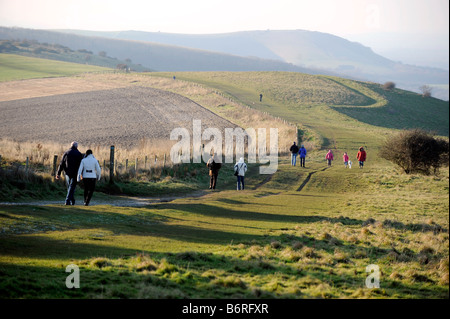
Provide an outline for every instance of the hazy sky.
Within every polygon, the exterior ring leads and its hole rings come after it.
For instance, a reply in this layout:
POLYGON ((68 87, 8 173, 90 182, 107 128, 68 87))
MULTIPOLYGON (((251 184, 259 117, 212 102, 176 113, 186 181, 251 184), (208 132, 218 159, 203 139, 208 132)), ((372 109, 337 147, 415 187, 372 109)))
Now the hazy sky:
POLYGON ((385 45, 410 47, 410 41, 428 41, 428 46, 433 45, 435 49, 448 51, 449 23, 449 0, 125 0, 0 0, 0 26, 13 26, 40 29, 59 29, 63 28, 104 31, 134 30, 176 33, 221 33, 252 30, 275 30, 300 29, 325 32, 352 39, 365 40, 357 37, 362 34, 378 34, 371 43, 362 43, 371 46, 383 46, 383 32, 391 35, 390 39, 386 39, 385 45), (403 37, 392 36, 396 34, 403 37))
POLYGON ((448 33, 449 21, 449 0, 263 0, 100 0, 0 0, 0 26, 16 26, 34 28, 67 28, 104 31, 127 30, 158 31, 176 33, 222 33, 235 31, 256 30, 302 29, 340 34, 354 34, 371 32, 448 33))

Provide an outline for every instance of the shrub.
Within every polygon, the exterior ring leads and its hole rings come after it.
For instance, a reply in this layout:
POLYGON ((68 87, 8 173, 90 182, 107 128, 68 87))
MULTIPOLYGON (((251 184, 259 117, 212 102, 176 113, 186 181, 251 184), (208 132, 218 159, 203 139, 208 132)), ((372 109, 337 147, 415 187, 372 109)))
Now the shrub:
POLYGON ((393 90, 396 86, 397 85, 393 82, 389 81, 390 82, 386 82, 383 86, 383 89, 388 90, 388 91, 393 90))
POLYGON ((435 174, 441 166, 448 165, 449 155, 449 141, 434 138, 431 134, 419 129, 413 130, 405 130, 387 140, 380 150, 380 157, 388 160, 400 166, 406 174, 417 173, 429 174, 432 167, 435 174))

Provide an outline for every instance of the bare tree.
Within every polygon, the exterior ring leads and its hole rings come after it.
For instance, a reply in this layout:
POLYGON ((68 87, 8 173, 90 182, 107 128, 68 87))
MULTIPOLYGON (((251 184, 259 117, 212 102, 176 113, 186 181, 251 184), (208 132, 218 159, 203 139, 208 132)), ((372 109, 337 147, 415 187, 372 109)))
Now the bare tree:
POLYGON ((421 90, 423 98, 424 97, 431 97, 432 92, 432 88, 431 87, 427 85, 424 85, 419 88, 421 90))

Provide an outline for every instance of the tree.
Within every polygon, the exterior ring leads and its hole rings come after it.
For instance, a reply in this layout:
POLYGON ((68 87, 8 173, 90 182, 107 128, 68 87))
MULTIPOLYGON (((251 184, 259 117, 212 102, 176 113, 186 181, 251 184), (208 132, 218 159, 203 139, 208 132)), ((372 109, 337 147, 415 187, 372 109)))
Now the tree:
POLYGON ((431 97, 432 89, 431 87, 427 85, 424 85, 419 88, 421 90, 423 98, 424 97, 431 97))
POLYGON ((434 138, 431 134, 419 129, 412 130, 405 130, 394 136, 388 139, 380 149, 380 157, 388 160, 396 164, 402 168, 406 174, 415 173, 429 174, 433 167, 435 175, 441 166, 448 166, 449 154, 449 141, 434 138))
POLYGON ((107 57, 107 53, 105 51, 101 51, 97 54, 101 57, 107 57))

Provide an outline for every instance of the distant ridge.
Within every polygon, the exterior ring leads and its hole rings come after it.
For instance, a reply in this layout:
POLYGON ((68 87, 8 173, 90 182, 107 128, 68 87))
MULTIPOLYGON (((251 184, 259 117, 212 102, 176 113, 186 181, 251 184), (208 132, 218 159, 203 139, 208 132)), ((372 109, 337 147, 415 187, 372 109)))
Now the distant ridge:
MULTIPOLYGON (((311 70, 276 60, 268 60, 255 57, 251 58, 190 48, 132 40, 114 39, 104 37, 79 35, 54 31, 17 28, 8 28, 0 27, 0 39, 22 39, 36 40, 42 43, 52 43, 66 46, 74 50, 84 49, 97 53, 103 51, 109 56, 122 60, 130 59, 135 63, 156 71, 282 71, 301 72, 314 74, 325 73, 315 70, 311 70)), ((333 74, 331 71, 324 74, 333 74)))

